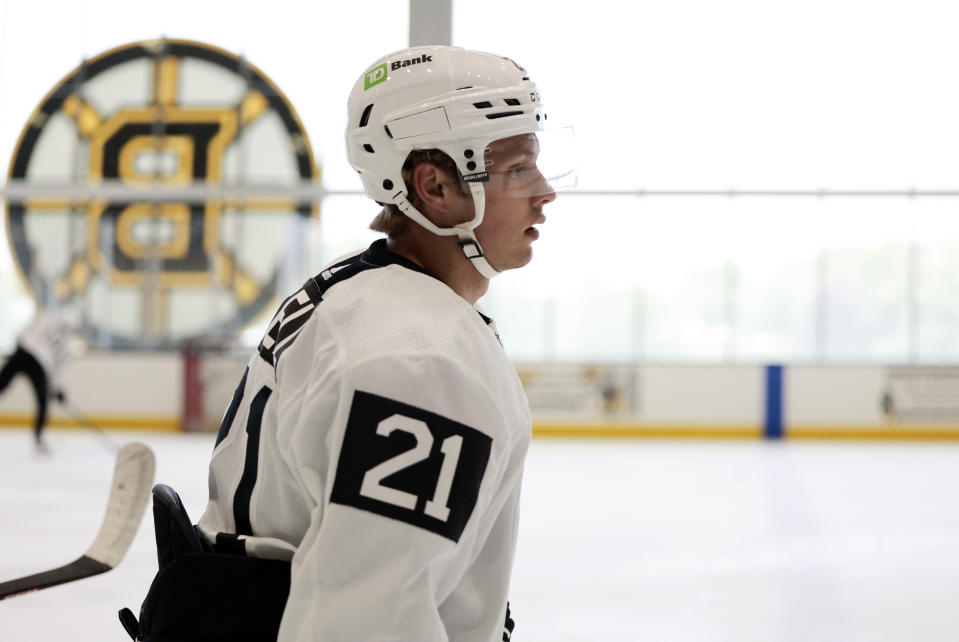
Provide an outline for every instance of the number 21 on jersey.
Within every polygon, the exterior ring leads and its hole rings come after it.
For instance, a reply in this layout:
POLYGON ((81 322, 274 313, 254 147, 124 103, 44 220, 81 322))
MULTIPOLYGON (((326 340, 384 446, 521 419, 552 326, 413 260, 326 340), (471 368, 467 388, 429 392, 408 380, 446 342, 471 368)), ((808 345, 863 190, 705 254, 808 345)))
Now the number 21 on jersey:
POLYGON ((474 508, 491 450, 491 438, 480 431, 432 412, 377 395, 359 391, 354 394, 331 496, 331 502, 347 505, 411 524, 457 542, 474 508))

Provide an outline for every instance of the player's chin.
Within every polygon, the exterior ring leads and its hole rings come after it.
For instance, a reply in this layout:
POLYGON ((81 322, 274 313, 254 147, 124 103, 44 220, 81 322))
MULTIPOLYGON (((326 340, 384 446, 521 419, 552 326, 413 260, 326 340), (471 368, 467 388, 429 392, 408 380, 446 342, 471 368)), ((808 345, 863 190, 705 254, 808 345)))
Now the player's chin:
POLYGON ((533 250, 531 246, 527 246, 522 252, 517 252, 512 263, 511 268, 517 268, 523 267, 531 262, 533 255, 533 250))
POLYGON ((496 258, 487 257, 492 267, 499 272, 520 268, 529 264, 532 258, 532 248, 528 246, 524 248, 515 250, 510 255, 502 255, 496 258))

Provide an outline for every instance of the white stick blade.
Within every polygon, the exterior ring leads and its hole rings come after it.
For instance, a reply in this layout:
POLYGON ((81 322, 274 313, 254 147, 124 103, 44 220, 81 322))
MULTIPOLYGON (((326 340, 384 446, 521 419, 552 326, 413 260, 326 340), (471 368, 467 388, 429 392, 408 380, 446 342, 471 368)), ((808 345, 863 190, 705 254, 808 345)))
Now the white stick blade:
POLYGON ((86 556, 112 567, 116 566, 122 559, 132 542, 141 521, 150 496, 155 474, 155 458, 150 448, 142 443, 132 442, 123 446, 118 452, 112 485, 107 506, 107 513, 94 542, 86 552, 86 556))

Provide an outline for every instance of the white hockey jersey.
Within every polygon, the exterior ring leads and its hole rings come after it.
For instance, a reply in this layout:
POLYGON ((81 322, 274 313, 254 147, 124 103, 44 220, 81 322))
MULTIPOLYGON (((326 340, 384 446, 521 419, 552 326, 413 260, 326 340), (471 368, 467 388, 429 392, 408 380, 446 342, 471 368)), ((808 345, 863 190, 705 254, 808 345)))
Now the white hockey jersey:
POLYGON ((72 310, 60 310, 51 313, 41 310, 33 322, 20 333, 17 339, 17 345, 34 357, 43 368, 49 380, 49 386, 52 391, 64 391, 64 369, 68 362, 82 351, 80 341, 73 336, 79 325, 78 319, 72 310))
POLYGON ((493 642, 502 638, 517 526, 520 485, 531 425, 526 396, 489 320, 442 282, 410 261, 387 251, 384 239, 369 249, 332 265, 283 302, 248 367, 223 420, 209 470, 210 501, 198 525, 206 540, 226 542, 236 533, 247 555, 292 559, 291 590, 280 628, 280 641, 364 642, 411 641, 493 642))

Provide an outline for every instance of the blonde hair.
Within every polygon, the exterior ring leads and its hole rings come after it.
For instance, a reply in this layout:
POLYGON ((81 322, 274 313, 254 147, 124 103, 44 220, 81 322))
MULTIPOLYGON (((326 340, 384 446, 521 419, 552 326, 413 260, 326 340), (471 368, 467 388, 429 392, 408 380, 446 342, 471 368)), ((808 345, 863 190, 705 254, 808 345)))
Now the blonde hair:
MULTIPOLYGON (((445 153, 436 149, 428 150, 413 150, 407 157, 402 168, 402 175, 406 188, 408 201, 419 210, 421 206, 421 201, 412 183, 412 175, 415 167, 425 162, 434 163, 438 168, 451 177, 461 178, 454 161, 445 153)), ((399 209, 396 205, 386 204, 369 225, 370 229, 395 237, 402 235, 410 221, 399 209)), ((457 182, 459 193, 464 196, 469 195, 463 188, 461 182, 457 182)))

